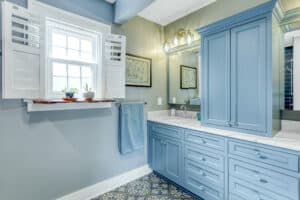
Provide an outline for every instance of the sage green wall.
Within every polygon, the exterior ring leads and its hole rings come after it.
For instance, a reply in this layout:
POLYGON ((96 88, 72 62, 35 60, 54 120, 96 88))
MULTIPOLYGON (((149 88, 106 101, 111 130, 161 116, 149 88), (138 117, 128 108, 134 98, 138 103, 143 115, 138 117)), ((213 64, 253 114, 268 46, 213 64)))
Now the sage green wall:
POLYGON ((152 59, 152 88, 134 87, 126 87, 126 97, 129 99, 135 99, 147 101, 146 110, 159 110, 168 108, 167 103, 167 79, 166 56, 162 49, 162 45, 164 40, 164 36, 163 27, 157 24, 151 22, 140 17, 135 17, 125 24, 121 25, 115 25, 112 27, 112 31, 118 34, 122 34, 127 36, 127 53, 134 54, 152 59), (157 97, 163 97, 163 106, 157 106, 157 97))
POLYGON ((189 15, 174 22, 170 24, 165 27, 165 37, 169 39, 173 37, 175 32, 182 28, 194 30, 217 21, 233 15, 253 7, 258 6, 258 5, 269 1, 270 0, 217 0, 216 2, 205 7, 189 15))

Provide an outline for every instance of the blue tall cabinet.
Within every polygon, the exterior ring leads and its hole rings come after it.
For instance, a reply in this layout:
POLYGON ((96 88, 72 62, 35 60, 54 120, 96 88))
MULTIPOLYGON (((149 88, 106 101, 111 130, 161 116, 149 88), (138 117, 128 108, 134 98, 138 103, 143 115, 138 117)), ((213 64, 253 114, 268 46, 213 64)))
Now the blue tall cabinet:
POLYGON ((202 75, 201 79, 202 83, 202 125, 209 126, 271 137, 280 129, 280 87, 279 68, 283 66, 282 60, 283 56, 283 34, 279 25, 280 16, 275 1, 270 2, 202 28, 198 30, 202 38, 202 75), (278 48, 282 47, 282 50, 274 50, 275 47, 278 48))

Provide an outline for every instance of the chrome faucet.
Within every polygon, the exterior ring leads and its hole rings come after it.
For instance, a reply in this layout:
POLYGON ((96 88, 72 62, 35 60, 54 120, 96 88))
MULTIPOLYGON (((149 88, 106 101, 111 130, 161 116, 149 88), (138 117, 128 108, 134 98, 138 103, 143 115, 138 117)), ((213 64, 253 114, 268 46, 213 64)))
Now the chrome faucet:
POLYGON ((182 105, 179 107, 181 108, 179 109, 184 111, 184 118, 188 117, 187 116, 187 106, 186 105, 182 105))

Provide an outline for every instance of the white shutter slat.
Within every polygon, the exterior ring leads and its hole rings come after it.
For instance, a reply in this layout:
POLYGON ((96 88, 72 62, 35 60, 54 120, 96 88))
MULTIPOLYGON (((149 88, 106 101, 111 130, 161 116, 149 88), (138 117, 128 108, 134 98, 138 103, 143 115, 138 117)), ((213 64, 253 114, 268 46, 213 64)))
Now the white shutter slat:
POLYGON ((2 47, 3 51, 2 66, 2 82, 2 94, 3 98, 8 99, 32 99, 40 97, 40 43, 40 21, 39 17, 30 13, 27 9, 6 1, 2 3, 2 11, 3 15, 2 20, 2 47))
POLYGON ((125 93, 126 88, 125 87, 126 60, 126 38, 125 36, 110 34, 111 35, 106 35, 104 43, 105 43, 104 48, 104 57, 105 63, 104 61, 105 75, 105 98, 125 98, 126 94, 125 93))

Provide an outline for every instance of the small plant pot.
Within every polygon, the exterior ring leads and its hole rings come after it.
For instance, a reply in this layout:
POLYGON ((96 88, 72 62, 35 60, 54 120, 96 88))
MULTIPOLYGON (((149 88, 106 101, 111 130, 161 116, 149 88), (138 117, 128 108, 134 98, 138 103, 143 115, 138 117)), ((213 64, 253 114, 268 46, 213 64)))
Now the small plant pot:
POLYGON ((74 97, 74 93, 72 92, 66 92, 65 95, 66 98, 73 98, 74 97))
POLYGON ((94 99, 95 93, 90 91, 86 92, 84 92, 83 95, 84 99, 88 101, 92 101, 94 99))

